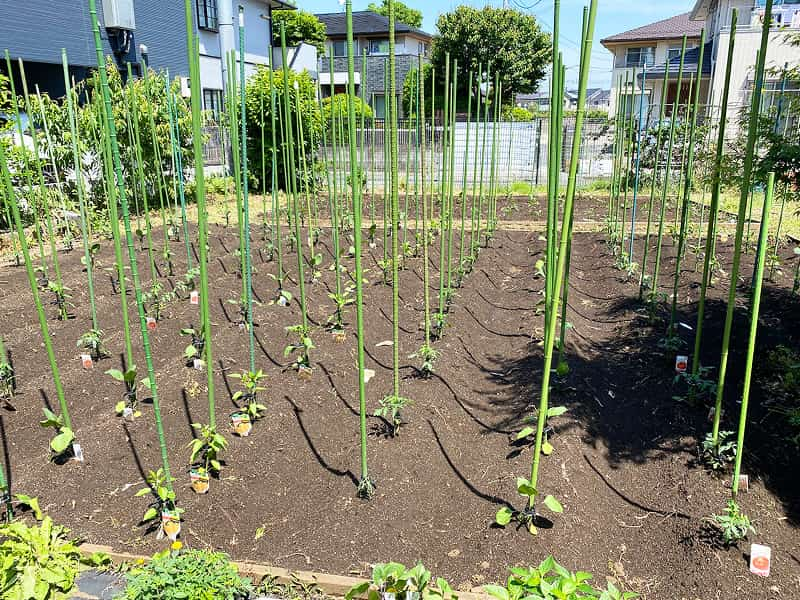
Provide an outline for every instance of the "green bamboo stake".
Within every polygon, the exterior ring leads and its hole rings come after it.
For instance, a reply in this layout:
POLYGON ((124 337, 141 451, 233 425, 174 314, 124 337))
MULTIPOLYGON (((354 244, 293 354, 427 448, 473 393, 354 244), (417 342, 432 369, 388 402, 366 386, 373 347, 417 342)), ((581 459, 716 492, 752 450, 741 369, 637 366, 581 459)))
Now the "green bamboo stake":
POLYGON ((282 240, 282 235, 278 197, 277 151, 277 131, 276 118, 277 114, 274 72, 272 61, 272 52, 269 52, 268 63, 269 72, 268 77, 270 89, 270 112, 271 134, 271 186, 273 227, 275 232, 278 263, 278 298, 284 298, 282 286, 285 277, 283 261, 282 240))
MULTIPOLYGON (((596 13, 596 2, 591 0, 585 38, 582 40, 581 63, 574 135, 572 142, 570 162, 558 256, 554 277, 555 281, 554 290, 560 290, 563 284, 574 201, 575 195, 577 170, 585 109, 586 90, 588 82, 592 42, 596 13)), ((537 489, 538 475, 545 421, 547 417, 551 370, 553 356, 554 338, 557 321, 558 296, 554 300, 547 324, 548 331, 545 336, 544 355, 544 362, 534 450, 531 471, 530 484, 533 489, 537 489)), ((529 496, 529 510, 533 512, 536 494, 529 496)), ((555 0, 557 5, 560 0, 555 0)))
POLYGON ((711 278, 712 258, 714 251, 719 203, 721 192, 721 167, 725 146, 725 135, 730 84, 736 27, 738 20, 738 10, 734 9, 731 18, 731 25, 725 74, 717 137, 716 151, 713 165, 712 188, 706 238, 704 264, 695 331, 695 338, 692 362, 692 375, 697 376, 700 368, 700 355, 707 289, 711 278))
MULTIPOLYGON (((332 142, 332 157, 333 183, 331 199, 331 230, 334 252, 335 290, 336 297, 335 332, 343 332, 344 306, 341 302, 342 297, 339 230, 340 224, 339 218, 337 180, 338 176, 336 158, 337 154, 336 133, 335 94, 333 60, 329 60, 330 74, 331 118, 332 142)), ((354 171, 355 161, 351 152, 350 158, 351 186, 355 197, 355 188, 360 186, 360 181, 356 182, 356 177, 360 177, 360 168, 354 171)), ((347 101, 348 119, 348 128, 353 131, 348 131, 348 142, 350 142, 351 132, 354 137, 355 120, 350 124, 350 104, 354 102, 349 96, 351 92, 348 82, 348 96, 347 101)))
POLYGON ((456 287, 460 287, 462 279, 465 273, 464 255, 465 243, 465 225, 467 202, 467 180, 469 149, 471 117, 472 105, 472 90, 473 74, 470 70, 468 77, 468 89, 467 112, 465 139, 465 146, 463 162, 461 198, 461 222, 458 265, 459 269, 456 287))
MULTIPOLYGON (((745 365, 743 389, 737 438, 736 453, 732 483, 732 499, 736 500, 739 489, 739 481, 744 445, 744 439, 748 410, 749 398, 757 332, 766 249, 766 244, 762 244, 758 249, 756 267, 755 286, 752 291, 752 297, 751 314, 746 361, 745 365)), ((773 197, 775 173, 769 172, 764 203, 764 211, 761 219, 760 232, 762 239, 766 239, 773 197)))
MULTIPOLYGON (((185 248, 187 256, 187 273, 193 273, 193 264, 186 209, 185 187, 183 163, 183 152, 179 140, 180 133, 177 118, 177 108, 175 105, 175 99, 167 78, 166 83, 166 91, 169 101, 170 136, 175 167, 174 169, 180 205, 182 230, 184 234, 185 248)), ((192 284, 194 288, 194 282, 192 279, 192 284)))
POLYGON ((114 119, 107 75, 103 54, 95 0, 89 0, 89 10, 94 36, 94 41, 104 109, 104 121, 106 132, 106 143, 110 148, 113 162, 116 188, 121 205, 128 249, 129 263, 139 317, 142 342, 148 374, 148 385, 151 395, 155 417, 166 487, 172 492, 172 482, 167 455, 167 451, 161 418, 159 399, 155 374, 150 347, 150 342, 146 324, 141 287, 133 243, 127 199, 117 140, 116 125, 114 119))
MULTIPOLYGON (((730 282, 725 321, 724 325, 712 433, 712 439, 715 451, 719 449, 719 427, 729 348, 741 256, 741 247, 744 230, 744 220, 753 168, 754 150, 758 130, 757 123, 763 85, 765 59, 771 21, 773 0, 767 0, 764 15, 764 21, 755 71, 755 83, 751 104, 742 180, 735 238, 733 262, 730 274, 730 282)), ((768 215, 763 215, 762 222, 767 219, 768 215)))
POLYGON ((448 51, 445 57, 445 85, 443 123, 442 144, 442 158, 439 196, 440 204, 440 220, 439 227, 440 231, 439 248, 439 295, 438 312, 436 313, 434 331, 437 338, 442 338, 445 322, 446 282, 445 283, 446 261, 447 219, 448 220, 446 199, 447 183, 448 127, 449 119, 450 83, 450 60, 448 51))
POLYGON ((685 174, 678 246, 678 250, 676 258, 672 302, 668 332, 668 336, 673 336, 677 311, 678 288, 680 279, 680 266, 685 245, 685 241, 694 165, 695 136, 697 123, 697 116, 699 104, 700 87, 699 82, 705 43, 705 29, 701 29, 698 65, 698 81, 694 88, 694 95, 690 119, 688 149, 685 174))

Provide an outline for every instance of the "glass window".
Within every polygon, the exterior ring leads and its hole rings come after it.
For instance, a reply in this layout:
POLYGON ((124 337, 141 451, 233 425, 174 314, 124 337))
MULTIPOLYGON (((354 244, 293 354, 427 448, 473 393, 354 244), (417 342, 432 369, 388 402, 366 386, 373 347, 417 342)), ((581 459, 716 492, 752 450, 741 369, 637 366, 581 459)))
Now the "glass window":
POLYGON ((209 119, 215 122, 219 122, 222 109, 222 90, 203 88, 203 108, 207 113, 209 119))
POLYGON ((198 27, 205 30, 218 31, 217 0, 196 0, 196 6, 198 22, 198 27))
POLYGON ((343 57, 347 56, 347 45, 345 40, 338 40, 332 42, 333 54, 334 57, 343 57))
POLYGON ((378 40, 370 40, 369 45, 369 54, 373 55, 388 54, 389 50, 389 43, 388 39, 380 39, 378 40))
POLYGON ((376 118, 381 119, 386 119, 386 98, 384 94, 373 94, 373 110, 376 118))
POLYGON ((628 48, 626 52, 626 56, 625 67, 641 67, 645 65, 650 66, 654 64, 655 52, 655 47, 646 47, 628 48))

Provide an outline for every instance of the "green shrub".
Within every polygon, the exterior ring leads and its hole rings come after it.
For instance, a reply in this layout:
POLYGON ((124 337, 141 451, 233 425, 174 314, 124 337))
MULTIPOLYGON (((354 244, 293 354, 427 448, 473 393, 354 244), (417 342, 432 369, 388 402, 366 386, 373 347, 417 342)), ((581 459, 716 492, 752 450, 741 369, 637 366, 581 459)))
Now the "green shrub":
POLYGON ((525 108, 513 106, 504 106, 502 112, 502 119, 506 121, 525 122, 529 122, 533 120, 534 116, 532 112, 525 108))
POLYGON ((82 563, 96 565, 109 560, 103 555, 96 555, 87 560, 83 560, 75 542, 68 539, 69 530, 54 523, 48 515, 39 524, 30 526, 22 521, 14 521, 0 526, 0 598, 19 600, 59 600, 66 599, 73 587, 82 563))
MULTIPOLYGON (((247 137, 248 166, 250 173, 258 179, 262 188, 270 189, 272 178, 272 136, 270 82, 269 68, 261 67, 246 83, 247 137), (262 129, 264 142, 263 156, 266 162, 266 175, 265 182, 260 182, 262 175, 262 129)), ((288 76, 289 90, 289 111, 288 120, 293 131, 295 150, 295 167, 299 189, 303 191, 302 172, 303 161, 297 153, 299 147, 298 109, 303 129, 305 164, 310 174, 314 173, 315 155, 321 141, 321 121, 319 107, 316 96, 316 87, 309 74, 305 71, 301 73, 289 72, 288 76), (299 90, 293 90, 296 82, 299 90)), ((277 184, 279 188, 285 189, 285 175, 287 165, 284 160, 283 151, 285 125, 281 126, 280 118, 283 114, 284 90, 283 72, 277 69, 273 74, 276 102, 276 140, 277 184)), ((308 182, 311 190, 316 183, 316 178, 310 175, 308 182)))
MULTIPOLYGON (((341 93, 322 99, 322 119, 330 132, 331 113, 338 119, 343 119, 346 124, 348 113, 348 109, 347 104, 349 95, 345 93, 341 93)), ((373 116, 373 112, 370 106, 355 95, 354 99, 354 108, 356 123, 360 123, 362 114, 366 120, 371 120, 373 116)), ((337 140, 341 143, 343 141, 337 140)))
POLYGON ((168 551, 155 555, 149 563, 128 573, 126 590, 119 600, 139 600, 147 598, 165 600, 243 600, 249 597, 252 587, 250 580, 239 576, 236 569, 226 554, 204 550, 190 550, 186 551, 168 551))

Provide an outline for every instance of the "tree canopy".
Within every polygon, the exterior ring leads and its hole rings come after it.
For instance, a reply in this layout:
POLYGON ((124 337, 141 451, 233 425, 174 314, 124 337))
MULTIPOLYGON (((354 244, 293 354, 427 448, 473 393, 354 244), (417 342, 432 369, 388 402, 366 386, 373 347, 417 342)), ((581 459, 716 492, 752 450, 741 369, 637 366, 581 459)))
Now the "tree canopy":
MULTIPOLYGON (((421 11, 410 7, 397 0, 394 1, 395 13, 396 20, 416 28, 421 28, 423 16, 421 11)), ((372 2, 368 5, 367 10, 383 15, 388 17, 389 13, 388 8, 388 0, 382 0, 380 5, 372 2)))
POLYGON ((325 53, 326 25, 317 18, 314 14, 299 10, 274 10, 272 14, 272 23, 273 45, 280 46, 280 23, 285 24, 287 46, 295 46, 303 42, 314 45, 321 54, 325 53))
POLYGON ((551 51, 551 39, 549 34, 542 31, 535 17, 513 9, 486 6, 480 9, 462 5, 451 12, 442 14, 437 21, 438 35, 434 40, 432 51, 432 60, 438 76, 444 73, 446 52, 450 53, 451 61, 457 58, 459 92, 466 92, 468 72, 478 70, 479 63, 484 74, 489 69, 492 82, 495 74, 499 74, 505 103, 510 102, 515 93, 534 93, 545 74, 551 51))

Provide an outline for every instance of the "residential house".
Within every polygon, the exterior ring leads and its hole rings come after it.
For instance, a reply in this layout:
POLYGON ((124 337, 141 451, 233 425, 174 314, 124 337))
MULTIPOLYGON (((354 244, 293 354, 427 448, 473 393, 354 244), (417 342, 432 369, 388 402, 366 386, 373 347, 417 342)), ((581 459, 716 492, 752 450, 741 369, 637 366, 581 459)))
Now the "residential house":
MULTIPOLYGON (((51 0, 3 0, 3 17, 0 21, 0 49, 7 48, 14 63, 12 70, 18 83, 20 79, 15 59, 23 60, 29 88, 38 85, 41 91, 58 98, 64 94, 61 48, 66 50, 71 75, 80 81, 97 63, 87 0, 59 0, 56 8, 51 0)), ((155 69, 168 69, 171 76, 189 77, 186 41, 186 21, 183 2, 150 0, 98 0, 98 14, 104 54, 113 57, 121 71, 126 73, 129 63, 138 74, 140 61, 145 60, 155 69)), ((200 58, 200 72, 204 109, 215 112, 221 108, 225 77, 226 64, 222 57, 231 49, 238 49, 238 5, 242 4, 245 29, 245 62, 247 73, 252 72, 258 65, 267 64, 271 45, 271 10, 276 9, 294 9, 293 5, 276 0, 194 0, 193 26, 199 34, 200 58)))
MULTIPOLYGON (((377 118, 385 118, 387 110, 386 98, 388 89, 387 80, 389 21, 387 17, 370 11, 355 11, 353 15, 353 29, 355 64, 354 82, 357 96, 363 94, 368 104, 372 107, 377 118), (362 59, 366 52, 366 79, 361 81, 362 59)), ((334 93, 345 93, 347 81, 346 14, 342 12, 315 15, 327 26, 326 56, 320 60, 319 77, 323 97, 329 96, 331 83, 330 68, 332 59, 334 93)), ((398 101, 398 110, 402 111, 401 97, 403 84, 408 72, 422 61, 427 64, 432 36, 419 29, 398 21, 395 24, 396 90, 398 101)))
MULTIPOLYGON (((687 53, 684 59, 684 80, 681 87, 681 98, 688 96, 689 78, 695 76, 698 57, 698 47, 703 23, 693 20, 690 13, 683 13, 675 16, 604 38, 600 42, 613 56, 610 96, 608 104, 609 114, 616 114, 618 101, 623 101, 627 115, 635 106, 636 114, 652 114, 651 106, 659 106, 664 76, 664 64, 669 61, 670 67, 667 91, 667 102, 671 104, 677 93, 677 68, 673 69, 675 59, 680 59, 683 36, 687 38, 687 53)), ((706 79, 703 85, 707 88, 711 62, 709 51, 704 62, 703 75, 706 79)))

